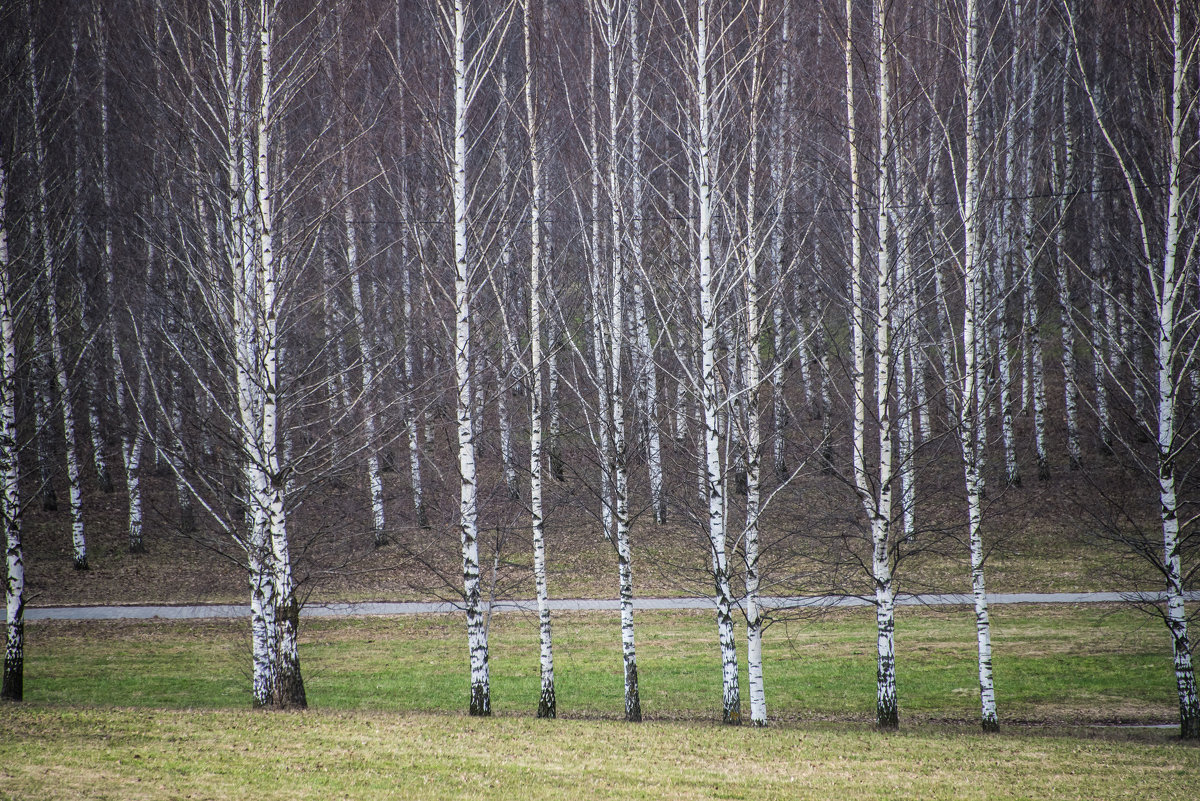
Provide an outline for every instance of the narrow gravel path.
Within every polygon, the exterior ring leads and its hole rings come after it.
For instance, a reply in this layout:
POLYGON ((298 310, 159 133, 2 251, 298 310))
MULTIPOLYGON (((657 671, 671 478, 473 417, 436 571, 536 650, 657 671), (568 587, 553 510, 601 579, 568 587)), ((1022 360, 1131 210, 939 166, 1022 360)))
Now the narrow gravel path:
MULTIPOLYGON (((236 618, 249 616, 248 605, 30 607, 25 609, 24 620, 100 620, 236 618)), ((310 604, 303 608, 304 617, 339 617, 385 615, 442 614, 458 611, 461 607, 451 602, 364 602, 346 603, 310 604)), ((1080 593, 998 593, 988 595, 989 604, 1079 604, 1102 603, 1154 603, 1163 600, 1162 592, 1123 593, 1113 592, 1084 592, 1080 593)), ((775 609, 854 607, 872 605, 868 598, 842 596, 760 597, 761 604, 775 609)), ((639 610, 701 610, 714 608, 713 600, 700 598, 635 599, 635 608, 639 610)), ((971 594, 898 595, 896 603, 902 606, 948 606, 973 604, 971 594)), ((557 599, 550 602, 551 609, 558 611, 618 610, 619 601, 604 599, 557 599)), ((536 611, 536 602, 532 600, 499 600, 494 605, 494 611, 536 611)), ((1200 590, 1185 593, 1187 601, 1200 601, 1200 590)))

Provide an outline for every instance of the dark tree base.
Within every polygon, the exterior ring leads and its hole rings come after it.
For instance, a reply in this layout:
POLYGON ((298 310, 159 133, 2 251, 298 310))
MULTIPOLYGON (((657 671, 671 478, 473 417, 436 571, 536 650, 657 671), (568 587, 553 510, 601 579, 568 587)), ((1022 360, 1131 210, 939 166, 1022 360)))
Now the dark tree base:
POLYGON ((552 719, 556 718, 556 700, 554 687, 551 685, 542 689, 541 695, 537 712, 537 718, 552 719))
POLYGON ((188 533, 192 532, 196 530, 196 521, 194 508, 189 504, 180 507, 180 528, 181 532, 188 533))
POLYGON ((627 664, 625 671, 626 685, 627 689, 625 700, 625 718, 627 722, 636 723, 642 722, 642 712, 640 704, 640 696, 636 664, 627 664))
POLYGON ((471 690, 471 698, 469 712, 470 716, 483 717, 491 716, 490 698, 490 693, 487 684, 473 684, 471 690))
POLYGON ((9 641, 6 648, 6 654, 4 662, 2 687, 0 687, 0 699, 10 701, 21 702, 23 697, 23 620, 9 629, 8 634, 9 641))
POLYGON ((879 730, 888 731, 896 731, 899 727, 898 708, 892 705, 882 704, 877 706, 877 717, 876 726, 879 730))

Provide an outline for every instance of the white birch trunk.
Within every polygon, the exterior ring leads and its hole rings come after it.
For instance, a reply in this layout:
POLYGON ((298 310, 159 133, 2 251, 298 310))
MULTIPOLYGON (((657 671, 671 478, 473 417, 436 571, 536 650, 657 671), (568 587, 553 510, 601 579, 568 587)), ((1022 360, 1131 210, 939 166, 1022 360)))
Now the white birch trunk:
MULTIPOLYGON (((767 715, 762 656, 763 619, 758 597, 760 581, 759 556, 759 517, 761 505, 760 471, 762 444, 759 395, 762 382, 760 314, 758 259, 761 234, 757 210, 759 162, 758 132, 760 115, 763 44, 757 40, 752 61, 747 179, 745 202, 746 214, 745 244, 742 259, 744 263, 745 343, 744 363, 746 444, 746 501, 744 543, 746 570, 745 586, 746 600, 748 685, 751 725, 766 726, 767 715)), ((759 0, 754 36, 761 38, 766 8, 764 0, 759 0)))
POLYGON ((601 184, 600 135, 597 110, 599 102, 596 93, 596 49, 594 33, 589 39, 589 171, 591 183, 590 206, 592 216, 589 246, 589 276, 591 303, 590 307, 592 354, 599 412, 600 506, 603 536, 613 542, 613 511, 611 492, 613 469, 610 446, 611 430, 606 416, 610 413, 609 398, 609 382, 606 350, 604 298, 601 273, 601 241, 602 237, 600 199, 601 184))
POLYGON ((606 53, 609 123, 607 176, 611 232, 607 331, 608 335, 608 396, 605 408, 609 427, 610 462, 612 469, 612 526, 618 561, 622 643, 625 683, 625 712, 627 722, 641 721, 640 693, 637 670, 633 614, 633 600, 627 454, 622 369, 625 350, 625 323, 624 300, 626 274, 623 250, 627 234, 623 219, 619 127, 617 44, 620 38, 617 10, 614 2, 606 0, 599 5, 603 16, 602 36, 606 44, 606 53))
POLYGON ((1101 144, 1097 141, 1092 144, 1089 208, 1089 269, 1092 286, 1090 297, 1090 316, 1093 322, 1092 350, 1093 374, 1095 385, 1095 404, 1100 442, 1105 449, 1111 449, 1113 442, 1113 432, 1107 381, 1108 366, 1112 361, 1113 313, 1111 297, 1111 285, 1106 262, 1107 243, 1105 233, 1106 220, 1103 206, 1099 152, 1101 144))
MULTIPOLYGON (((988 344, 997 361, 999 376, 999 388, 998 399, 1005 468, 1005 480, 1011 486, 1021 486, 1021 477, 1017 455, 1016 436, 1014 419, 1013 376, 1014 359, 1020 358, 1023 336, 1012 336, 1009 307, 1025 296, 1016 296, 1012 289, 1018 235, 1012 217, 1011 203, 996 207, 996 228, 1000 235, 996 238, 1003 243, 1003 253, 990 266, 991 278, 990 285, 984 290, 988 297, 995 299, 994 310, 989 317, 991 321, 991 336, 980 341, 979 357, 986 360, 989 351, 988 344), (1019 347, 1014 355, 1014 343, 1019 347)), ((1016 187, 1016 157, 1013 124, 1004 124, 1005 172, 1003 186, 1005 191, 1012 193, 1016 187)), ((1014 86, 1005 116, 1009 121, 1015 116, 1017 103, 1014 86)), ((1017 331, 1024 332, 1024 309, 1021 307, 1021 321, 1017 326, 1017 331)), ((978 302, 985 305, 987 301, 982 295, 978 302)), ((1016 52, 1011 72, 1015 72, 1016 52)), ((983 397, 988 397, 993 394, 985 391, 983 397)), ((1015 40, 1012 49, 1018 50, 1015 40)), ((983 421, 981 432, 987 426, 983 421)))
POLYGON ((350 165, 348 150, 343 151, 342 174, 343 220, 346 264, 350 282, 352 315, 360 350, 364 435, 367 457, 367 474, 371 501, 373 541, 376 548, 387 544, 387 537, 382 474, 380 460, 375 399, 375 364, 373 344, 367 328, 358 253, 357 228, 355 223, 353 206, 350 200, 350 165))
POLYGON ((404 351, 405 401, 405 421, 408 444, 410 484, 414 512, 418 526, 423 529, 431 528, 424 499, 424 489, 421 464, 421 438, 419 426, 421 416, 415 403, 416 385, 414 369, 411 321, 412 310, 410 298, 411 284, 407 260, 401 272, 404 297, 403 304, 405 319, 404 325, 406 329, 404 351))
POLYGON ((878 484, 871 515, 873 554, 872 559, 877 625, 877 725, 884 730, 898 728, 898 706, 895 669, 894 620, 894 593, 891 568, 891 536, 894 421, 890 394, 893 380, 894 355, 892 349, 892 291, 893 287, 890 220, 892 169, 892 131, 890 86, 891 55, 884 0, 875 0, 873 29, 877 50, 878 79, 876 93, 879 123, 877 151, 877 228, 875 344, 875 395, 879 434, 878 484))
MULTIPOLYGON (((72 221, 79 303, 81 319, 86 329, 88 319, 86 244, 83 209, 87 201, 84 189, 83 155, 85 151, 83 131, 83 110, 85 106, 85 97, 79 81, 79 70, 73 70, 71 80, 76 109, 73 114, 75 162, 74 169, 74 200, 76 206, 72 221)), ((92 463, 100 489, 107 494, 114 489, 108 466, 104 435, 99 404, 99 391, 97 378, 98 365, 87 370, 83 381, 91 447, 92 463)), ((72 27, 72 55, 77 58, 79 40, 77 24, 72 27)), ((84 350, 90 350, 93 344, 89 341, 84 350)))
POLYGON ((1064 383, 1065 418, 1069 467, 1072 471, 1080 468, 1082 457, 1078 417, 1079 394, 1079 378, 1075 350, 1074 309, 1071 298, 1071 285, 1069 280, 1066 227, 1069 221, 1076 180, 1074 131, 1072 121, 1072 105, 1070 101, 1070 74, 1069 51, 1065 48, 1068 60, 1063 69, 1062 96, 1063 118, 1062 122, 1063 152, 1062 165, 1057 158, 1052 159, 1052 181, 1059 197, 1058 204, 1059 220, 1055 232, 1057 257, 1055 267, 1055 274, 1060 321, 1064 383))
MULTIPOLYGON (((895 378, 897 406, 897 451, 900 510, 900 538, 908 543, 913 540, 915 529, 915 505, 914 418, 921 407, 915 396, 920 383, 918 375, 919 361, 914 355, 914 340, 912 332, 915 304, 912 273, 911 224, 902 220, 904 211, 893 209, 888 212, 896 229, 899 246, 895 280, 898 297, 895 304, 900 322, 894 326, 895 378)), ((906 209, 916 207, 909 197, 904 204, 906 209)))
POLYGON ((546 583, 546 529, 542 499, 542 465, 545 461, 542 451, 541 314, 541 211, 542 201, 540 120, 536 103, 536 67, 534 58, 533 0, 524 0, 522 10, 526 72, 524 95, 529 142, 529 177, 531 186, 529 196, 529 355, 530 377, 529 406, 529 509, 530 527, 533 531, 533 568, 534 584, 538 598, 538 653, 541 672, 541 691, 538 698, 538 717, 558 717, 558 702, 554 694, 554 651, 550 620, 550 595, 546 583))
POLYGON ((255 231, 259 219, 253 208, 251 171, 247 167, 250 131, 249 68, 246 62, 250 55, 250 23, 245 3, 225 5, 226 34, 223 75, 228 94, 225 112, 230 262, 232 269, 232 303, 235 385, 238 409, 236 437, 242 450, 242 486, 247 534, 243 541, 246 553, 250 595, 252 650, 252 700, 255 707, 271 707, 274 698, 276 673, 274 602, 270 568, 270 547, 265 510, 260 503, 261 450, 258 434, 261 386, 255 383, 258 357, 254 317, 257 295, 255 231))
POLYGON ((50 389, 50 367, 47 363, 48 357, 44 345, 40 321, 35 320, 33 326, 33 361, 31 367, 32 390, 34 405, 36 455, 38 470, 38 490, 43 511, 52 512, 58 509, 57 495, 54 484, 55 471, 52 462, 53 447, 50 441, 53 431, 52 415, 53 401, 50 389))
POLYGON ((997 731, 998 727, 992 671, 990 625, 983 567, 983 549, 981 523, 982 497, 982 450, 980 413, 983 407, 981 366, 977 336, 980 328, 984 277, 980 262, 981 208, 979 200, 981 128, 980 115, 982 81, 979 68, 980 21, 977 0, 967 0, 965 56, 966 137, 965 148, 966 171, 963 198, 965 308, 962 331, 964 360, 963 387, 959 400, 961 444, 964 458, 965 484, 968 505, 969 543, 972 585, 975 610, 982 728, 986 731, 997 731))
MULTIPOLYGON (((428 529, 430 525, 424 501, 424 488, 421 465, 420 418, 416 403, 417 376, 416 371, 416 345, 414 337, 414 311, 410 256, 410 239, 414 230, 415 217, 408 175, 405 171, 401 177, 401 197, 400 270, 403 349, 402 356, 402 376, 405 395, 403 406, 408 444, 410 485, 414 512, 419 528, 428 529)), ((394 57, 399 65, 402 58, 401 0, 396 0, 394 7, 395 34, 394 57)), ((403 149, 401 155, 407 156, 404 133, 402 129, 398 138, 403 149)))
POLYGON ((667 523, 667 511, 662 460, 661 429, 658 417, 658 376, 650 334, 643 290, 644 260, 644 231, 643 214, 644 180, 642 162, 644 102, 642 97, 641 78, 643 66, 639 0, 630 0, 627 12, 630 28, 631 80, 629 89, 630 117, 628 168, 629 193, 632 217, 629 234, 633 275, 631 280, 634 330, 632 350, 636 388, 645 435, 651 498, 656 523, 661 525, 667 523))
POLYGON ((453 33, 454 105, 452 175, 455 272, 455 339, 454 360, 457 391, 457 433, 460 482, 460 534, 463 561, 464 593, 470 663, 470 714, 476 716, 491 715, 487 633, 482 612, 478 542, 475 428, 476 424, 472 387, 470 278, 471 268, 467 237, 467 101, 466 22, 465 0, 454 0, 453 33))
MULTIPOLYGON (((148 435, 145 426, 138 426, 129 446, 129 450, 123 453, 123 459, 127 467, 126 491, 128 504, 128 550, 132 553, 144 552, 142 493, 140 481, 140 471, 141 461, 148 435)), ((139 405, 146 401, 145 376, 141 373, 138 397, 139 405)))
POLYGON ((305 708, 306 700, 298 656, 299 607, 293 584, 284 505, 284 482, 279 456, 278 331, 278 289, 280 262, 276 257, 274 239, 273 182, 271 172, 273 110, 271 105, 274 89, 272 67, 273 31, 275 0, 259 0, 259 40, 260 92, 257 123, 256 178, 259 245, 258 260, 260 296, 256 324, 260 328, 262 407, 261 417, 263 501, 270 536, 271 578, 276 609, 277 640, 274 644, 277 655, 277 669, 274 704, 279 708, 305 708))
MULTIPOLYGON (((501 216, 500 229, 501 256, 500 261, 500 292, 497 301, 501 306, 502 340, 499 357, 497 403, 501 461, 509 497, 517 501, 520 497, 510 404, 515 385, 517 342, 516 334, 508 323, 507 305, 518 295, 513 290, 513 250, 514 228, 507 214, 501 216)), ((510 186, 514 179, 509 160, 509 146, 507 110, 509 106, 508 73, 508 54, 507 49, 502 58, 498 76, 498 88, 501 106, 499 141, 497 146, 501 186, 510 186)))
MULTIPOLYGON (((1177 330, 1176 310, 1184 296, 1184 285, 1180 278, 1179 247, 1184 221, 1182 217, 1183 187, 1182 169, 1184 156, 1182 132, 1188 117, 1184 107, 1185 78, 1181 2, 1174 2, 1172 26, 1173 66, 1171 103, 1168 192, 1161 273, 1152 283, 1158 288, 1156 315, 1158 326, 1156 349, 1158 428, 1157 434, 1160 511, 1163 534, 1163 563, 1166 580, 1166 623, 1171 635, 1180 715, 1180 734, 1183 739, 1200 740, 1200 698, 1195 677, 1184 599, 1175 466, 1178 453, 1183 449, 1176 432, 1176 412, 1180 375, 1177 371, 1178 348, 1185 348, 1183 331, 1177 330)), ((1152 266, 1148 236, 1142 235, 1148 266, 1152 266)))
POLYGON ((32 236, 40 248, 40 282, 45 301, 51 367, 58 388, 64 440, 72 530, 71 536, 73 564, 76 570, 86 570, 88 566, 82 503, 82 493, 72 388, 68 374, 58 310, 57 291, 58 258, 51 241, 49 226, 48 193, 46 171, 46 151, 42 128, 42 103, 38 69, 35 58, 35 35, 30 6, 26 3, 27 22, 26 64, 29 71, 28 84, 33 145, 34 173, 37 206, 33 214, 32 236))
MULTIPOLYGON (((72 526, 71 534, 73 567, 77 570, 86 570, 88 565, 82 501, 81 471, 78 451, 72 388, 67 371, 66 357, 62 342, 61 324, 58 312, 55 285, 56 270, 47 263, 46 309, 49 331, 52 363, 58 387, 64 436, 69 502, 72 526)), ((49 246, 49 240, 43 224, 43 246, 49 246)))
POLYGON ((530 365, 531 372, 530 405, 530 496, 531 526, 534 550, 534 573, 539 623, 540 692, 537 713, 538 718, 554 718, 557 714, 554 673, 551 618, 549 605, 545 555, 543 491, 543 418, 541 273, 542 261, 542 215, 543 193, 541 166, 540 118, 538 114, 532 0, 523 0, 523 21, 525 72, 524 96, 528 137, 531 185, 530 200, 530 365))
POLYGON ((1047 480, 1050 475, 1046 434, 1046 395, 1043 357, 1040 330, 1040 316, 1036 292, 1036 260, 1038 249, 1035 239, 1034 200, 1034 141, 1035 106, 1039 102, 1041 69, 1034 57, 1038 36, 1041 9, 1038 0, 1024 0, 1024 7, 1032 12, 1026 16, 1029 22, 1026 45, 1022 52, 1023 72, 1029 84, 1023 111, 1024 120, 1022 157, 1024 172, 1023 176, 1021 209, 1022 213, 1021 232, 1023 239, 1024 336, 1030 381, 1027 385, 1032 395, 1034 414, 1035 444, 1039 480, 1047 480))
POLYGON ((17 292, 13 282, 7 243, 7 170, 0 156, 0 517, 5 533, 6 574, 5 587, 6 610, 4 663, 0 699, 18 701, 23 699, 24 634, 23 623, 25 575, 20 522, 21 510, 19 494, 19 452, 16 410, 17 337, 14 303, 17 292))
POLYGON ((713 160, 712 105, 709 93, 709 0, 699 0, 697 5, 695 81, 697 110, 697 153, 696 172, 699 221, 699 247, 698 258, 700 293, 701 400, 704 422, 705 481, 708 504, 708 530, 717 606, 717 621, 722 663, 722 695, 723 721, 728 724, 741 725, 741 707, 737 659, 731 613, 732 601, 727 560, 725 495, 726 483, 721 464, 719 419, 721 408, 717 359, 718 313, 714 297, 717 280, 714 269, 713 248, 714 200, 711 182, 715 173, 713 160))
POLYGON ((785 366, 788 356, 788 340, 784 326, 784 304, 786 280, 783 256, 784 216, 788 194, 783 175, 787 136, 790 129, 786 123, 784 113, 790 98, 790 5, 785 5, 780 25, 780 53, 779 76, 775 88, 774 102, 776 114, 772 131, 774 140, 770 155, 772 190, 775 194, 773 214, 770 231, 770 258, 773 270, 774 290, 772 294, 772 326, 774 341, 771 377, 773 410, 772 454, 774 471, 777 479, 781 482, 787 479, 786 444, 786 432, 789 420, 785 394, 785 366))
MULTIPOLYGON (((1170 109, 1160 108, 1167 127, 1164 183, 1166 197, 1162 199, 1162 254, 1156 257, 1146 200, 1146 179, 1114 139, 1093 87, 1084 81, 1096 126, 1119 165, 1132 211, 1137 221, 1142 256, 1152 295, 1155 331, 1154 364, 1155 411, 1149 415, 1137 408, 1138 419, 1154 434, 1157 448, 1157 478, 1163 545, 1161 568, 1166 580, 1165 622, 1172 638, 1173 657, 1180 716, 1180 736, 1186 740, 1200 739, 1200 694, 1197 689, 1184 599, 1176 463, 1187 439, 1181 443, 1177 426, 1179 384, 1195 356, 1186 339, 1190 326, 1186 312, 1181 320, 1177 316, 1186 300, 1186 272, 1195 242, 1181 250, 1181 238, 1189 232, 1183 216, 1188 188, 1184 174, 1184 155, 1195 146, 1185 146, 1181 136, 1190 116, 1186 103, 1185 65, 1193 60, 1198 46, 1194 37, 1185 50, 1182 2, 1170 3, 1170 33, 1172 68, 1170 109)), ((1077 46, 1074 53, 1083 73, 1077 46)))
MULTIPOLYGON (((101 169, 100 181, 103 207, 103 244, 101 259, 106 292, 105 301, 109 309, 114 305, 116 296, 112 221, 113 203, 110 175, 109 130, 107 92, 107 38, 103 13, 97 13, 97 43, 100 78, 99 84, 101 169)), ((134 435, 130 431, 130 420, 126 400, 127 377, 116 324, 109 313, 106 325, 112 375, 113 404, 120 422, 120 448, 128 493, 129 484, 140 485, 136 465, 132 470, 127 456, 132 452, 134 435)), ((132 554, 145 550, 138 526, 135 530, 132 505, 130 509, 129 549, 132 554)))
POLYGON ((866 374, 865 316, 861 259, 862 237, 862 212, 855 91, 854 65, 856 57, 853 38, 853 16, 855 4, 852 0, 845 0, 846 31, 843 46, 848 141, 850 196, 850 252, 851 326, 853 358, 852 467, 855 486, 860 496, 866 498, 870 493, 865 470, 866 374))

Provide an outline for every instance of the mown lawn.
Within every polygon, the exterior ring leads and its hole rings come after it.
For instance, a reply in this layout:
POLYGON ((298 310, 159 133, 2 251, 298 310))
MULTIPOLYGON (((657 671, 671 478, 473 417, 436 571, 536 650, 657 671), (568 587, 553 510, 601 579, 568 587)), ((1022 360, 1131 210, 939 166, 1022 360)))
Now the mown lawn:
MULTIPOLYGON (((1176 713, 1169 645, 1163 626, 1136 613, 1091 607, 1010 607, 994 611, 996 684, 1002 720, 1065 722, 1172 722, 1176 713)), ((26 694, 31 702, 71 705, 238 709, 249 705, 248 631, 243 621, 59 622, 38 621, 27 625, 26 694)), ((316 709, 430 712, 457 712, 467 707, 466 633, 457 615, 428 615, 412 617, 339 619, 315 618, 302 622, 301 658, 311 706, 316 709)), ((765 633, 764 659, 770 715, 783 719, 872 720, 874 705, 874 627, 870 611, 857 609, 811 619, 775 622, 765 633)), ((978 712, 973 619, 968 610, 899 609, 897 627, 897 666, 902 718, 971 722, 978 712)), ((650 718, 720 719, 720 671, 713 616, 704 612, 639 612, 636 622, 643 711, 650 718)), ((622 715, 622 673, 616 612, 556 614, 554 625, 557 692, 563 716, 614 717, 622 715)), ((493 616, 491 627, 492 698, 495 712, 518 715, 535 710, 538 696, 537 627, 532 616, 504 613, 493 616)))
POLYGON ((1200 773, 1200 750, 1162 737, 1092 737, 1013 730, 987 737, 965 727, 927 726, 885 736, 862 724, 786 724, 759 730, 699 722, 657 721, 636 726, 615 721, 587 720, 540 721, 527 716, 474 720, 461 715, 338 711, 272 714, 230 710, 153 710, 42 706, 0 707, 0 797, 16 799, 344 799, 757 799, 989 799, 993 798, 1114 799, 1191 799, 1200 773))
POLYGON ((0 799, 35 799, 616 798, 1192 798, 1200 780, 1200 748, 1178 743, 1172 730, 1086 727, 1113 721, 1172 722, 1176 713, 1168 643, 1159 626, 1133 613, 1086 607, 1006 607, 995 610, 996 676, 1003 731, 998 737, 977 734, 973 628, 969 612, 901 609, 897 629, 902 731, 884 735, 870 727, 874 698, 873 618, 864 610, 772 625, 766 637, 765 664, 772 725, 766 730, 722 728, 719 719, 719 668, 712 615, 692 611, 638 614, 639 664, 646 724, 622 723, 620 652, 615 612, 556 615, 555 638, 560 721, 538 721, 531 716, 537 700, 536 621, 516 614, 496 615, 492 623, 493 720, 466 718, 465 634, 458 617, 316 619, 303 623, 302 659, 311 707, 307 713, 249 712, 247 636, 243 622, 30 623, 25 705, 0 704, 0 799))

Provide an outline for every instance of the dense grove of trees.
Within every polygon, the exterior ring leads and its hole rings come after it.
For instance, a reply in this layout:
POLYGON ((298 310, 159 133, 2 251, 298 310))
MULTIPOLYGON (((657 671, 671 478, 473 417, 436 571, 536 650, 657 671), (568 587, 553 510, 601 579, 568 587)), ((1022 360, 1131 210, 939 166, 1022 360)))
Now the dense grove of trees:
MULTIPOLYGON (((485 581, 490 531, 528 531, 541 623, 541 717, 557 714, 544 533, 555 485, 571 485, 615 553, 627 719, 641 720, 633 608, 636 520, 696 532, 715 605, 726 723, 742 722, 735 611, 745 612, 751 723, 766 724, 768 695, 761 657, 765 566, 780 548, 771 507, 804 505, 803 485, 841 499, 841 521, 802 555, 834 572, 858 565, 878 620, 878 725, 898 726, 894 637, 895 570, 908 555, 950 536, 969 550, 978 639, 981 725, 998 727, 985 577, 988 494, 1067 471, 1117 472, 1160 511, 1156 523, 1114 500, 1096 502, 1103 539, 1139 553, 1161 573, 1166 594, 1155 608, 1171 631, 1183 736, 1200 738, 1200 713, 1183 592, 1195 577, 1200 198, 1200 13, 1184 0, 826 0, 816 3, 715 0, 13 0, 0 10, 0 333, 0 458, 8 571, 4 696, 22 695, 22 506, 67 504, 75 568, 88 569, 86 486, 127 491, 130 551, 143 550, 141 472, 150 460, 174 476, 177 529, 238 553, 251 587, 255 704, 303 707, 292 539, 313 536, 333 484, 359 494, 347 524, 423 559, 426 546, 456 533, 470 652, 470 712, 490 713, 485 581)), ((776 596, 804 588, 772 581, 776 596)))

